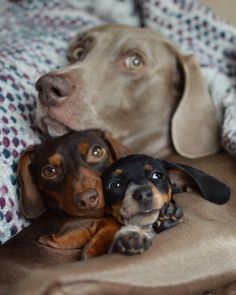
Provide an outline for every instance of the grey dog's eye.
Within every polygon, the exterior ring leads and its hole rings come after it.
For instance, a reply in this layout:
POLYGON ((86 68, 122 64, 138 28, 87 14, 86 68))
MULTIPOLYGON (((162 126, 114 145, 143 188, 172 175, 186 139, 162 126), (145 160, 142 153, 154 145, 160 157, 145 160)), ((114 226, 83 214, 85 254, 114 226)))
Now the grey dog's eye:
POLYGON ((144 63, 142 57, 138 54, 133 54, 129 56, 125 59, 125 66, 129 69, 135 71, 141 70, 144 66, 144 63))
POLYGON ((154 171, 151 176, 152 179, 154 180, 158 180, 163 178, 163 173, 162 173, 158 171, 154 171))
POLYGON ((75 49, 74 50, 72 53, 72 57, 76 60, 81 60, 84 56, 85 52, 85 48, 81 45, 79 46, 75 49))
POLYGON ((111 180, 108 184, 107 188, 110 190, 114 190, 120 187, 121 183, 119 180, 111 180))

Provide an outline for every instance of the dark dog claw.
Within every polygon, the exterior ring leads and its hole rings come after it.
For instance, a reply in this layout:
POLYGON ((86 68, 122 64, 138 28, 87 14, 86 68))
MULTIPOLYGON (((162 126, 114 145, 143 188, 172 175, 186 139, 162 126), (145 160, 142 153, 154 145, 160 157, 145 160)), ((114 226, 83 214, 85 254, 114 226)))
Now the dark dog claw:
POLYGON ((180 207, 176 207, 175 216, 177 219, 181 219, 183 216, 183 212, 181 208, 180 207))
POLYGON ((164 216, 166 216, 170 218, 174 215, 176 209, 174 205, 175 204, 170 203, 168 204, 167 204, 164 210, 165 211, 162 211, 164 216))
POLYGON ((171 201, 171 202, 164 205, 161 210, 159 216, 157 220, 153 225, 153 228, 156 233, 159 233, 165 230, 175 226, 180 222, 182 221, 183 214, 182 209, 178 206, 174 200, 171 201))

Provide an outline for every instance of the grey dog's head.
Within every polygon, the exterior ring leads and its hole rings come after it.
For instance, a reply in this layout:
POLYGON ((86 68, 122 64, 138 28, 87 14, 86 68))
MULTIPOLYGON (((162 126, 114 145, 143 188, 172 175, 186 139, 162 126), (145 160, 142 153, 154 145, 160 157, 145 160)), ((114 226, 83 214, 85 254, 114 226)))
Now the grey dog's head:
MULTIPOLYGON (((96 127, 111 132, 135 151, 163 154, 171 146, 170 129, 172 127, 172 140, 176 148, 183 153, 189 153, 181 145, 183 139, 180 134, 199 134, 199 123, 202 123, 201 118, 191 124, 183 124, 183 120, 189 120, 188 103, 193 108, 196 101, 200 104, 204 97, 202 93, 202 80, 199 76, 199 71, 197 63, 192 57, 185 56, 161 35, 148 29, 137 28, 119 25, 107 25, 93 28, 76 36, 69 46, 68 57, 71 62, 69 66, 49 73, 41 77, 35 85, 39 93, 39 97, 36 115, 37 124, 42 130, 53 136, 65 134, 70 130, 78 130, 96 127), (177 106, 182 96, 184 100, 184 107, 177 106), (174 120, 171 125, 171 119, 175 113, 174 120), (193 102, 191 100, 192 92, 194 97, 193 102), (191 72, 195 77, 191 80, 191 72)), ((202 144, 194 145, 197 149, 208 141, 197 140, 202 144)), ((211 140, 215 130, 211 128, 210 136, 211 140)), ((209 125, 203 117, 205 126, 209 125)), ((201 149, 197 153, 202 153, 201 149)), ((190 137, 186 136, 185 140, 190 137)), ((208 133, 204 132, 204 136, 208 133)))

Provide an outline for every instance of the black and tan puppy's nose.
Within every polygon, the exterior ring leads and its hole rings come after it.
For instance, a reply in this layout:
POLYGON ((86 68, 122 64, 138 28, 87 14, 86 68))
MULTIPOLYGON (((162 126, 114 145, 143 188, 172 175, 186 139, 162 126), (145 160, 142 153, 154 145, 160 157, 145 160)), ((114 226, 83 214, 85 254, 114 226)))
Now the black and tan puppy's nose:
POLYGON ((147 187, 141 187, 137 189, 136 189, 133 194, 133 198, 141 205, 147 206, 151 205, 153 194, 151 188, 147 187))
POLYGON ((99 196, 96 190, 94 189, 90 189, 82 193, 76 193, 74 197, 74 203, 81 209, 95 209, 98 204, 99 196))
POLYGON ((65 100, 71 95, 73 88, 72 84, 67 80, 61 76, 58 76, 50 74, 47 74, 43 76, 36 82, 35 86, 38 93, 41 104, 49 106, 54 106, 64 101, 65 100))

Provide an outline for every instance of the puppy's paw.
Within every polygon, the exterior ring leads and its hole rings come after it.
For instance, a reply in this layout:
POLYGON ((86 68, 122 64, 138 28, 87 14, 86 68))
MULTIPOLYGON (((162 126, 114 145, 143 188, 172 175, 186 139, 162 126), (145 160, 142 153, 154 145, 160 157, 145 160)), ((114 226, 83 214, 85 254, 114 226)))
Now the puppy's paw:
POLYGON ((174 200, 173 201, 164 205, 160 211, 160 212, 159 216, 157 220, 153 225, 153 229, 154 229, 156 233, 158 233, 175 226, 179 223, 183 221, 183 214, 182 209, 178 206, 174 200))
POLYGON ((52 235, 43 235, 39 237, 38 242, 46 246, 52 247, 53 248, 62 249, 66 249, 66 247, 64 247, 58 243, 59 242, 55 239, 56 235, 54 234, 50 234, 52 235))
POLYGON ((143 252, 148 249, 151 244, 151 240, 145 232, 144 232, 138 227, 132 226, 134 227, 123 227, 116 235, 114 239, 109 252, 115 252, 127 255, 132 255, 139 254, 143 252))
POLYGON ((44 245, 54 247, 54 242, 51 235, 43 235, 41 236, 40 236, 38 240, 39 242, 40 243, 44 245))
POLYGON ((99 256, 96 252, 94 248, 95 247, 90 246, 90 242, 86 247, 85 246, 81 254, 80 259, 83 260, 91 258, 98 256, 99 256))

